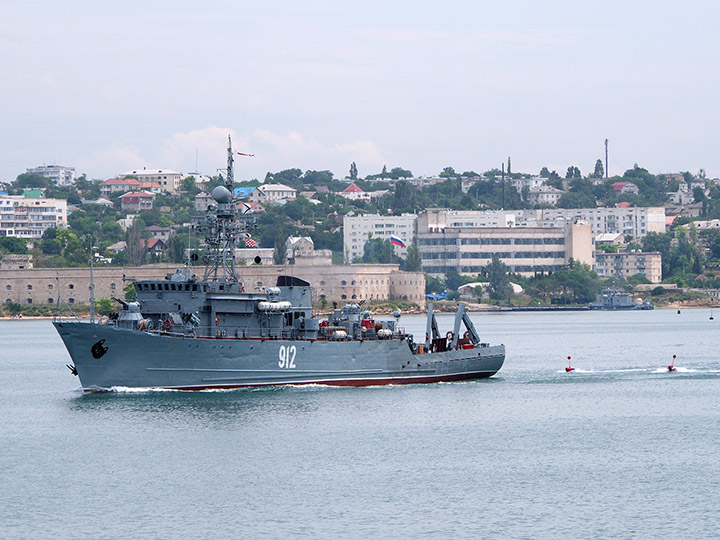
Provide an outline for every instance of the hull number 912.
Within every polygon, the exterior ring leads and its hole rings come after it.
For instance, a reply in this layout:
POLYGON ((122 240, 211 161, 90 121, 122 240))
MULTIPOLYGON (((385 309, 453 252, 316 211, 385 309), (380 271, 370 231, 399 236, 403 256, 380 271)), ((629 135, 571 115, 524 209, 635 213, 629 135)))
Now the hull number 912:
POLYGON ((296 368, 295 359, 297 352, 295 344, 290 346, 280 346, 279 353, 279 359, 278 364, 280 368, 286 368, 291 369, 296 368))

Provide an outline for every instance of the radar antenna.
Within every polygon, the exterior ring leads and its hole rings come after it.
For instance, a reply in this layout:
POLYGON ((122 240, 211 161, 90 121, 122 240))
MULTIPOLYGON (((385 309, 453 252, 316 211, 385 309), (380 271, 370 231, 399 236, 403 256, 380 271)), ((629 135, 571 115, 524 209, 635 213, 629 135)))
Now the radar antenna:
POLYGON ((246 227, 244 222, 238 218, 236 203, 233 193, 234 178, 233 173, 233 155, 230 135, 228 138, 228 156, 226 176, 222 185, 216 186, 212 192, 212 197, 216 204, 210 206, 201 227, 205 233, 205 241, 206 247, 204 257, 206 264, 204 276, 204 281, 217 281, 229 283, 235 283, 240 282, 235 270, 235 257, 236 239, 240 234, 245 232, 246 227))

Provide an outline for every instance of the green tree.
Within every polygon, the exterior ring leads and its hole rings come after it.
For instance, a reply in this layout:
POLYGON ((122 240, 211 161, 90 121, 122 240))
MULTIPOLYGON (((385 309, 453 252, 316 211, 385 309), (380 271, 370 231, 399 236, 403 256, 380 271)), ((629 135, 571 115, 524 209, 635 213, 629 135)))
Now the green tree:
POLYGON ((393 246, 390 241, 379 238, 371 238, 366 243, 364 247, 364 253, 362 258, 362 262, 367 263, 374 263, 387 264, 399 262, 399 258, 395 254, 393 246))
POLYGON ((603 178, 604 176, 604 170, 603 163, 601 159, 598 159, 595 164, 594 172, 592 173, 591 177, 596 178, 603 178))
POLYGON ((124 294, 124 299, 129 302, 134 302, 136 299, 136 290, 134 284, 135 283, 129 283, 129 284, 125 286, 123 290, 124 294))
POLYGON ((25 240, 20 238, 14 237, 9 237, 0 237, 0 252, 4 252, 16 254, 28 254, 28 249, 25 240))
POLYGON ((279 235, 275 237, 273 256, 273 263, 277 265, 284 265, 286 262, 286 243, 287 237, 279 235))
POLYGON ((583 177, 579 169, 575 166, 569 166, 566 173, 566 179, 579 178, 583 177))
POLYGON ((406 271, 415 272, 420 272, 422 269, 422 261, 420 252, 416 244, 414 243, 408 247, 406 257, 402 265, 402 269, 406 271))
POLYGON ((115 305, 112 299, 107 297, 103 297, 98 300, 95 300, 95 309, 99 314, 107 316, 110 313, 115 310, 115 305))
POLYGON ((489 264, 485 268, 489 280, 488 287, 489 297, 497 302, 504 301, 509 302, 513 295, 513 291, 508 274, 508 267, 496 255, 489 264))
POLYGON ((355 162, 352 162, 350 168, 349 172, 350 174, 350 179, 354 181, 357 180, 358 176, 358 172, 357 167, 355 162))

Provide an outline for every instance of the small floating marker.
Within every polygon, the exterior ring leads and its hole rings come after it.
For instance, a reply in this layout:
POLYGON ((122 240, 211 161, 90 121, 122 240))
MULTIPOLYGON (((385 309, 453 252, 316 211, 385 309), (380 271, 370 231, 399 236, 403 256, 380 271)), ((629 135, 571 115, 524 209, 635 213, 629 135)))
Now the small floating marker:
POLYGON ((678 307, 677 314, 681 314, 681 311, 678 307))
POLYGON ((568 365, 569 366, 565 367, 565 371, 569 373, 575 370, 576 369, 571 366, 571 356, 569 356, 567 357, 568 361, 568 365))
POLYGON ((673 358, 673 363, 668 366, 668 371, 671 372, 675 372, 676 370, 676 368, 674 364, 675 362, 676 356, 674 353, 673 358))

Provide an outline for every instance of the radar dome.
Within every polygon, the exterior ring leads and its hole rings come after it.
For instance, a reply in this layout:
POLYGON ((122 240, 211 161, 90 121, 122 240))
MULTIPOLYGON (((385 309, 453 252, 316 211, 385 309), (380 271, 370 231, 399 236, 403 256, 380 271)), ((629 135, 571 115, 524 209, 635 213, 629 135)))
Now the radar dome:
POLYGON ((212 196, 215 201, 220 204, 226 204, 230 202, 232 196, 229 190, 223 186, 216 186, 212 192, 212 196))

